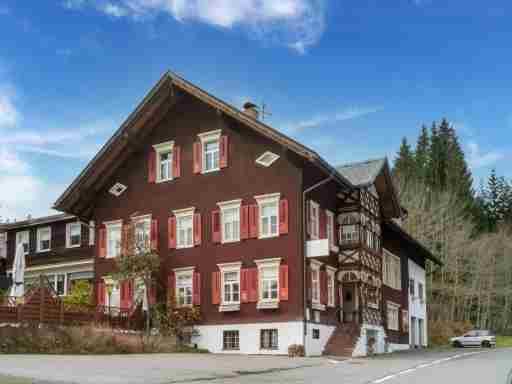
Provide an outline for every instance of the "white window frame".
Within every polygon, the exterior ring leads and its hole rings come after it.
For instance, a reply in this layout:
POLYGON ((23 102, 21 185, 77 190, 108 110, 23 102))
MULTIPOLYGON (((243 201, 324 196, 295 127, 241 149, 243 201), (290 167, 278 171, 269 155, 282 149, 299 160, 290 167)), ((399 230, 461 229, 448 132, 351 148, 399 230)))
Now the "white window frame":
POLYGON ((395 255, 386 249, 384 249, 383 252, 384 259, 383 266, 383 280, 384 284, 396 290, 401 290, 401 261, 399 256, 395 255))
POLYGON ((242 199, 230 200, 232 201, 220 202, 216 204, 220 207, 221 215, 221 242, 223 243, 240 242, 241 220, 241 205, 242 199), (226 239, 224 215, 226 211, 232 209, 236 209, 238 212, 238 236, 231 239, 226 239))
POLYGON ((176 218, 176 249, 183 249, 190 248, 194 247, 194 217, 195 207, 185 208, 185 209, 176 210, 172 211, 176 218), (191 244, 183 244, 180 241, 180 219, 191 218, 191 231, 192 229, 191 240, 192 238, 191 244))
POLYGON ((390 330, 399 331, 399 329, 400 305, 390 301, 387 301, 386 309, 387 321, 387 328, 390 330), (395 320, 395 316, 396 314, 396 318, 395 320))
MULTIPOLYGON (((151 247, 151 226, 152 216, 153 215, 149 214, 148 215, 144 215, 132 217, 132 222, 134 230, 134 241, 137 242, 137 225, 142 223, 143 225, 147 225, 147 236, 146 245, 148 249, 151 247)), ((135 243, 135 249, 138 250, 138 249, 135 243)), ((141 249, 142 252, 145 249, 141 249)))
POLYGON ((327 305, 329 307, 335 307, 335 280, 336 272, 337 272, 336 268, 330 266, 326 266, 327 280, 327 300, 328 298, 327 305))
POLYGON ((62 297, 67 295, 68 279, 68 274, 66 273, 55 273, 50 275, 49 274, 48 278, 53 278, 49 281, 52 281, 54 290, 57 295, 62 297), (59 294, 58 291, 57 287, 58 281, 58 276, 64 276, 64 290, 62 294, 59 294))
POLYGON ((2 232, 4 233, 0 233, 0 259, 5 258, 7 258, 7 232, 2 232))
POLYGON ((256 163, 260 165, 265 167, 269 167, 276 161, 280 158, 280 156, 270 151, 266 151, 256 159, 256 163), (265 161, 266 156, 267 157, 271 157, 270 158, 265 161))
POLYGON ((222 349, 225 351, 239 351, 240 349, 240 331, 237 329, 224 329, 222 335, 222 349), (236 347, 230 348, 225 348, 226 342, 225 343, 226 337, 226 333, 229 332, 235 334, 236 334, 236 338, 233 340, 237 340, 236 347))
POLYGON ((223 263, 217 265, 220 271, 221 275, 221 303, 219 306, 219 312, 225 312, 240 311, 241 286, 240 282, 241 278, 241 270, 242 262, 235 262, 233 263, 223 263), (226 302, 225 298, 224 275, 227 273, 231 273, 236 271, 238 278, 238 296, 239 300, 226 302))
POLYGON ((320 233, 319 234, 320 226, 320 205, 316 202, 312 200, 310 200, 309 208, 310 210, 309 214, 311 229, 310 237, 313 240, 319 239, 320 233), (316 209, 316 217, 317 218, 313 219, 313 210, 316 209))
POLYGON ((20 237, 26 235, 27 239, 26 245, 27 243, 27 249, 25 253, 25 255, 28 255, 30 252, 30 231, 28 230, 23 230, 25 231, 20 231, 16 232, 16 250, 17 252, 17 248, 20 243, 20 237))
POLYGON ((321 287, 320 274, 320 270, 324 263, 314 259, 310 260, 311 276, 311 296, 312 308, 316 310, 325 310, 325 305, 321 304, 321 287), (312 278, 315 272, 317 276, 316 283, 316 287, 313 286, 314 279, 312 278), (318 297, 315 299, 315 288, 318 293, 318 297))
POLYGON ((89 246, 94 246, 95 244, 95 221, 91 220, 89 223, 89 246))
POLYGON ((82 237, 82 226, 80 222, 71 222, 66 224, 66 248, 73 248, 80 247, 82 242, 81 235, 82 237), (75 245, 71 245, 71 228, 72 226, 76 226, 78 225, 80 229, 80 240, 79 244, 75 245))
POLYGON ((254 196, 254 197, 257 202, 259 215, 258 214, 259 220, 258 226, 259 228, 258 238, 261 239, 277 237, 279 236, 279 222, 280 216, 279 207, 279 203, 281 195, 280 193, 271 193, 269 194, 254 196), (276 204, 276 233, 272 233, 271 228, 272 228, 271 221, 269 221, 269 233, 264 234, 262 231, 263 226, 262 223, 263 219, 262 212, 263 206, 269 204, 276 204))
MULTIPOLYGON (((189 307, 193 307, 193 294, 194 296, 193 285, 194 271, 195 267, 185 267, 181 268, 177 268, 173 269, 175 276, 175 285, 174 289, 175 293, 175 303, 178 308, 189 307), (181 278, 190 278, 190 288, 191 294, 190 299, 190 303, 186 303, 182 304, 179 303, 179 293, 178 280, 181 278)), ((187 285, 185 289, 189 286, 187 285)))
POLYGON ((37 228, 36 234, 37 244, 36 249, 37 253, 45 253, 51 251, 52 230, 51 226, 43 226, 45 227, 41 227, 37 228), (41 248, 41 244, 42 238, 41 237, 43 230, 48 230, 49 242, 49 246, 46 250, 41 248))
POLYGON ((116 220, 112 221, 104 222, 104 223, 106 230, 106 258, 114 258, 119 257, 121 253, 122 231, 122 227, 123 223, 122 220, 116 220), (114 256, 110 252, 110 247, 109 245, 110 241, 109 236, 110 238, 110 230, 119 230, 119 244, 117 248, 117 252, 114 256))
POLYGON ((156 159, 155 163, 156 169, 156 182, 159 183, 173 180, 174 176, 173 171, 174 166, 173 161, 174 145, 174 141, 168 141, 159 144, 153 145, 156 155, 156 159), (169 170, 169 178, 162 178, 161 169, 161 161, 160 156, 166 153, 170 153, 169 170))
POLYGON ((277 258, 271 258, 255 260, 253 261, 256 263, 258 270, 258 298, 257 309, 273 309, 279 307, 280 295, 280 288, 281 284, 280 279, 280 270, 281 258, 279 257, 277 258), (276 275, 277 287, 277 298, 263 298, 263 270, 273 270, 276 275))
POLYGON ((278 350, 279 348, 279 333, 277 328, 266 328, 264 329, 260 329, 260 350, 278 350), (267 346, 264 345, 264 341, 268 341, 269 345, 267 346), (264 338, 264 333, 268 335, 268 340, 265 336, 264 338))
POLYGON ((198 134, 201 144, 201 161, 202 159, 201 173, 205 174, 206 173, 215 172, 220 170, 220 144, 221 130, 215 130, 198 134), (206 167, 206 143, 217 142, 218 146, 218 167, 207 170, 206 167))
POLYGON ((340 249, 335 244, 336 235, 335 224, 335 217, 334 213, 328 210, 326 210, 326 230, 331 251, 336 252, 340 249))

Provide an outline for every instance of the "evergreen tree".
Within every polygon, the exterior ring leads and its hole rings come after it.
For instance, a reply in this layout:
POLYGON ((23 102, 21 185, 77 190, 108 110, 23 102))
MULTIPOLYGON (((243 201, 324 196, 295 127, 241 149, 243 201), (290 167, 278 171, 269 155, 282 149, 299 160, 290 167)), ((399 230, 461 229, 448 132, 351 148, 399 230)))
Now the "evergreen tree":
POLYGON ((423 124, 421 131, 421 133, 418 139, 415 152, 415 156, 416 170, 419 178, 422 182, 426 182, 427 179, 428 169, 430 165, 430 139, 427 127, 423 124))
POLYGON ((414 176, 415 166, 414 155, 410 146, 405 136, 402 140, 398 154, 394 164, 393 174, 400 180, 408 181, 410 178, 414 176))

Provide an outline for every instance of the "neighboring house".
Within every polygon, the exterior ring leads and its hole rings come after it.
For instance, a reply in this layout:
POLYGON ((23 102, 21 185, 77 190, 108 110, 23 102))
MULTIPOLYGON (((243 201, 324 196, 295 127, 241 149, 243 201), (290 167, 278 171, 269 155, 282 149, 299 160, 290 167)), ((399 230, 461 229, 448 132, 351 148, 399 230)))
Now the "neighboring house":
MULTIPOLYGON (((98 305, 132 306, 134 301, 134 282, 113 280, 116 259, 126 242, 125 229, 127 224, 134 224, 137 239, 150 241, 161 257, 161 270, 157 277, 158 297, 162 300, 172 299, 178 306, 200 306, 202 320, 196 327, 199 333, 192 342, 213 352, 263 354, 285 354, 291 344, 303 344, 308 355, 329 354, 367 354, 369 340, 374 351, 383 353, 385 340, 382 280, 382 224, 403 215, 391 182, 387 161, 379 160, 364 181, 357 180, 359 168, 353 166, 334 168, 313 151, 258 120, 258 110, 248 102, 242 112, 169 71, 163 77, 54 205, 56 209, 97 224, 97 237, 95 265, 95 295, 98 305)), ((398 305, 409 306, 405 298, 398 305)))
POLYGON ((58 295, 66 295, 77 280, 87 280, 93 282, 94 238, 95 230, 77 221, 76 217, 64 213, 45 217, 31 219, 0 225, 0 250, 4 249, 6 260, 7 273, 10 275, 17 246, 23 244, 26 256, 25 286, 27 290, 41 275, 46 275, 58 295))

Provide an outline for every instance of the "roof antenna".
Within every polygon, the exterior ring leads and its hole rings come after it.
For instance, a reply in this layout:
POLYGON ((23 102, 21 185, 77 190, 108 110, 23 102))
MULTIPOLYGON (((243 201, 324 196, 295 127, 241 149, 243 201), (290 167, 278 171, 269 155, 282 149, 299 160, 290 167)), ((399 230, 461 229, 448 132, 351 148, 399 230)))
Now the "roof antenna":
POLYGON ((261 120, 264 121, 266 116, 272 116, 272 113, 267 111, 267 106, 264 101, 263 103, 262 101, 261 105, 261 109, 260 107, 261 113, 261 120))

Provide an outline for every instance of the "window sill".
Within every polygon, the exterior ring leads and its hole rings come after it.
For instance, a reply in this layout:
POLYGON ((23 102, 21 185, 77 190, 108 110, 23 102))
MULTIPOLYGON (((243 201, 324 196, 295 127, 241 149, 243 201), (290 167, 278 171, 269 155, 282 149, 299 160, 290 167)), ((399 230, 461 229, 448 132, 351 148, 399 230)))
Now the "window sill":
POLYGON ((69 249, 78 248, 82 245, 80 244, 76 245, 68 245, 67 244, 66 249, 69 249))
POLYGON ((47 249, 45 250, 37 250, 36 254, 37 253, 47 253, 51 251, 51 249, 47 249))
POLYGON ((169 182, 174 180, 174 178, 168 178, 170 179, 166 179, 158 180, 156 182, 157 184, 162 183, 169 182))
POLYGON ((225 244, 236 243, 240 242, 240 239, 235 239, 237 240, 224 240, 220 243, 222 244, 225 244))
POLYGON ((259 301, 257 304, 257 309, 275 309, 279 308, 279 301, 259 301))
POLYGON ((222 350, 226 352, 238 352, 241 350, 238 348, 223 348, 222 350))
POLYGON ((177 246, 176 248, 177 250, 182 249, 187 249, 194 248, 194 245, 188 245, 184 246, 177 246))
POLYGON ((279 237, 279 234, 273 234, 269 235, 260 235, 259 234, 258 239, 263 239, 274 238, 279 237))
POLYGON ((235 312, 240 310, 240 305, 239 303, 237 304, 221 304, 219 307, 219 312, 235 312))
POLYGON ((370 303, 368 305, 369 308, 377 309, 377 310, 379 309, 379 305, 378 304, 374 304, 370 303))
POLYGON ((203 170, 202 169, 201 174, 207 174, 219 171, 222 169, 220 168, 214 168, 216 169, 207 170, 203 170))
POLYGON ((324 304, 316 303, 312 303, 312 309, 314 310, 325 311, 326 307, 324 304))

